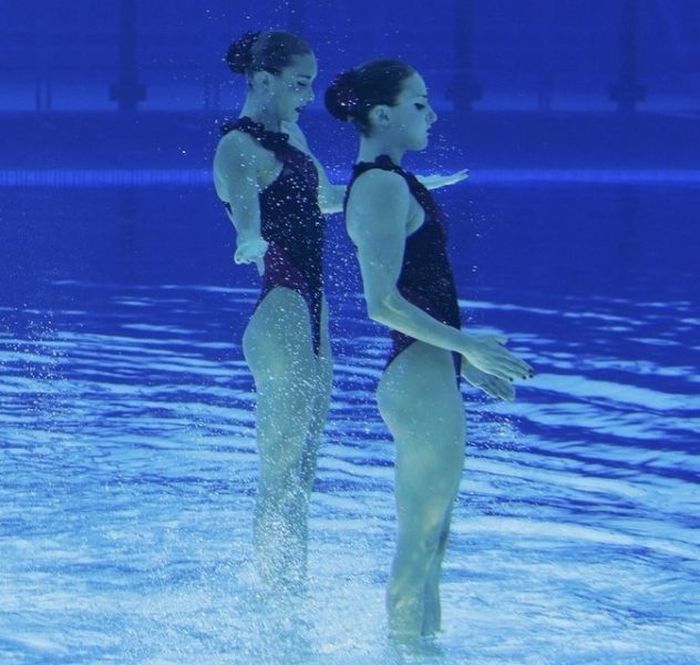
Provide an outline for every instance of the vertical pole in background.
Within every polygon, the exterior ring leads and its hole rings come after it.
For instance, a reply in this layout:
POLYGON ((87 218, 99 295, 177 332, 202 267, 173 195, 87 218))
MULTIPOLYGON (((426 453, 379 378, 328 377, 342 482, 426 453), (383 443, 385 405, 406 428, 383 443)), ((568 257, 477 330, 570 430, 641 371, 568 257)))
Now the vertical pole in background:
POLYGON ((533 6, 533 17, 538 23, 538 50, 537 54, 538 68, 537 91, 537 111, 544 113, 550 112, 552 108, 553 74, 553 59, 552 36, 555 32, 553 28, 552 5, 548 0, 544 0, 533 6))
POLYGON ((454 79, 447 91, 447 95, 454 103, 455 109, 459 111, 468 111, 472 109, 473 102, 482 98, 482 86, 473 78, 472 63, 473 4, 473 0, 461 0, 456 3, 455 18, 455 54, 456 70, 454 79))
POLYGON ((119 53, 118 76, 117 82, 111 85, 110 99, 117 100, 119 111, 136 111, 138 102, 146 98, 145 86, 138 83, 138 72, 136 60, 136 0, 119 0, 119 53))
POLYGON ((618 110, 627 112, 634 111, 637 103, 646 99, 646 88, 639 83, 637 76, 637 64, 636 59, 637 51, 638 11, 638 0, 623 0, 621 34, 620 38, 621 62, 619 77, 616 83, 610 87, 610 99, 617 102, 618 110))
POLYGON ((49 62, 50 62, 49 51, 50 46, 48 35, 46 12, 39 11, 37 7, 33 7, 34 11, 34 58, 35 80, 35 110, 39 111, 46 110, 51 110, 51 102, 49 62))
POLYGON ((304 10, 304 0, 288 0, 288 6, 289 10, 288 17, 288 30, 303 37, 305 19, 304 10))

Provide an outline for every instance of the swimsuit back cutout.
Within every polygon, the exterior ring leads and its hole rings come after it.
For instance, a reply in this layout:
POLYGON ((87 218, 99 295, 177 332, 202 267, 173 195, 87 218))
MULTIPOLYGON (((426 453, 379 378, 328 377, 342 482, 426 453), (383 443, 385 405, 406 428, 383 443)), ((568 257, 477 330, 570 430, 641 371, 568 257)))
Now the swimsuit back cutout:
MULTIPOLYGON (((373 162, 360 162, 354 166, 351 180, 346 191, 345 208, 354 181, 365 172, 377 168, 397 173, 406 181, 411 194, 423 209, 425 216, 423 224, 406 238, 402 267, 397 284, 398 289, 404 298, 442 323, 459 329, 461 325, 456 289, 447 251, 447 235, 444 215, 426 187, 419 182, 415 176, 394 163, 387 155, 381 155, 373 162)), ((395 330, 391 330, 392 346, 387 366, 406 348, 417 340, 395 330)), ((452 353, 458 382, 460 377, 461 357, 459 353, 452 353)))
POLYGON ((262 289, 256 308, 273 288, 283 286, 298 292, 305 300, 310 316, 314 353, 318 355, 320 346, 321 311, 323 296, 322 266, 323 262, 324 222, 318 203, 318 173, 312 159, 305 153, 288 143, 288 134, 266 130, 262 124, 244 116, 225 125, 222 130, 224 134, 236 130, 246 133, 252 137, 265 149, 273 153, 282 166, 282 170, 276 179, 259 194, 261 217, 261 234, 269 244, 264 260, 265 269, 262 281, 262 289))

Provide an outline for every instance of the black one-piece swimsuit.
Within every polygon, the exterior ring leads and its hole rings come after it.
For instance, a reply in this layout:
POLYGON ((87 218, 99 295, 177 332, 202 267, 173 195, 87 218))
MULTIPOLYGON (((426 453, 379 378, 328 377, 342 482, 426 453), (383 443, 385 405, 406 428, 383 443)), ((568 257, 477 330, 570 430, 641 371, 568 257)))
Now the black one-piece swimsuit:
MULTIPOLYGON (((444 324, 460 329, 461 325, 457 294, 446 247, 447 239, 444 215, 428 190, 414 175, 398 166, 387 155, 381 155, 373 162, 362 162, 355 164, 345 198, 345 209, 353 183, 360 175, 372 169, 381 169, 399 174, 406 182, 411 193, 425 212, 424 223, 406 238, 402 267, 396 287, 404 298, 444 324)), ((392 347, 386 366, 390 364, 400 353, 417 340, 396 330, 391 330, 392 347)), ((460 375, 461 355, 455 352, 453 358, 458 384, 460 375)))
POLYGON ((269 244, 264 260, 265 271, 262 280, 262 289, 256 308, 273 288, 281 286, 289 288, 300 294, 306 302, 310 316, 314 353, 318 355, 320 346, 321 311, 323 298, 323 267, 324 221, 318 202, 318 173, 312 159, 304 152, 289 144, 289 134, 267 130, 260 124, 245 116, 223 126, 223 134, 235 130, 243 132, 253 137, 263 148, 272 152, 283 167, 278 177, 259 194, 261 217, 261 235, 269 244))

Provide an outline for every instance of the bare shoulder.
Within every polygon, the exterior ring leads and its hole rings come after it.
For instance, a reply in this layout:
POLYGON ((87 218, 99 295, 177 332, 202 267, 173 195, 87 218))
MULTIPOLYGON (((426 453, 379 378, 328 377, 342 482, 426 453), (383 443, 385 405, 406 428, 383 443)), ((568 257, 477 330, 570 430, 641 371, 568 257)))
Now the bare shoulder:
POLYGON ((402 176, 393 172, 377 168, 369 170, 357 177, 352 186, 349 202, 352 206, 366 207, 373 207, 379 204, 383 206, 394 204, 408 203, 409 195, 408 185, 402 176))
POLYGON ((260 163, 262 148, 254 138, 243 132, 233 130, 221 137, 217 146, 215 157, 215 169, 220 165, 224 165, 228 168, 242 169, 254 167, 260 163))
POLYGON ((351 189, 346 215, 346 229, 357 248, 377 248, 381 246, 387 249, 403 242, 405 231, 409 216, 409 189, 404 179, 397 173, 380 169, 371 169, 356 178, 351 189))
POLYGON ((221 137, 217 146, 213 166, 213 176, 215 188, 220 199, 229 202, 236 193, 247 192, 250 196, 258 188, 259 174, 263 169, 268 158, 264 151, 254 138, 242 132, 233 130, 221 137))

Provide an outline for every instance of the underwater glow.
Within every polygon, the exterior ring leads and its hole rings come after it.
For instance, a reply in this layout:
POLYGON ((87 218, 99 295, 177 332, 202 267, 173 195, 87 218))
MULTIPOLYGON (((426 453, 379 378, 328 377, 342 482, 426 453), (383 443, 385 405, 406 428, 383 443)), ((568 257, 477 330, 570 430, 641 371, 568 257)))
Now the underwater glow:
MULTIPOLYGON (((206 169, 62 169, 8 170, 0 170, 0 187, 124 187, 128 188, 170 185, 195 185, 212 186, 212 172, 206 169)), ((470 182, 477 184, 596 184, 603 185, 648 184, 691 186, 700 184, 700 170, 685 169, 498 169, 474 169, 470 175, 470 182)), ((346 181, 350 172, 329 170, 330 175, 339 182, 346 181)))

